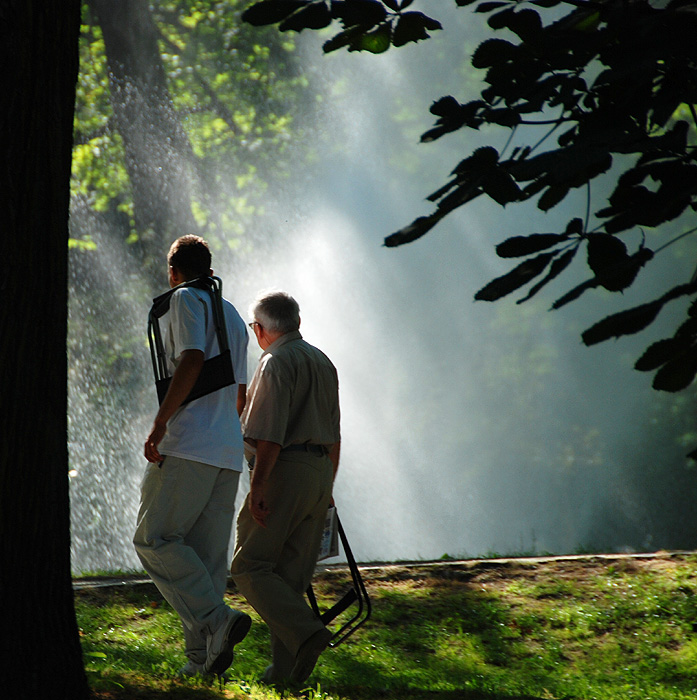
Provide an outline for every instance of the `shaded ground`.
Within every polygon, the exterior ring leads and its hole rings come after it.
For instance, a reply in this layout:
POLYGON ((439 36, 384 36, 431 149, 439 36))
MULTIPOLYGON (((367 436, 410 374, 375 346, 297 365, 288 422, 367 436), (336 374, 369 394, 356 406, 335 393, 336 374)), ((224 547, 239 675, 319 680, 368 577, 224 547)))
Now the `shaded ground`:
MULTIPOLYGON (((680 700, 697 697, 697 668, 697 555, 693 552, 659 552, 648 554, 609 554, 361 565, 360 570, 373 604, 373 617, 347 644, 336 649, 322 663, 316 679, 325 694, 352 700, 376 700, 387 697, 403 700, 527 700, 531 698, 651 698, 657 700, 680 700)), ((134 576, 75 580, 76 600, 96 609, 120 600, 136 608, 123 620, 131 636, 120 637, 111 617, 107 632, 85 631, 86 648, 106 652, 110 662, 92 665, 93 678, 102 680, 94 697, 103 700, 182 698, 193 700, 279 697, 260 693, 251 679, 258 678, 268 655, 267 629, 257 624, 234 666, 250 686, 229 685, 224 688, 185 687, 171 679, 172 665, 163 648, 132 643, 144 633, 152 635, 156 617, 149 608, 161 609, 159 594, 147 579, 134 576), (119 688, 105 686, 104 679, 118 682, 119 688), (158 688, 151 681, 151 676, 160 676, 158 688)), ((345 565, 319 568, 313 583, 322 607, 346 591, 349 576, 345 565)), ((157 643, 179 646, 179 631, 161 630, 157 643)), ((229 603, 245 608, 247 603, 230 587, 229 603)))

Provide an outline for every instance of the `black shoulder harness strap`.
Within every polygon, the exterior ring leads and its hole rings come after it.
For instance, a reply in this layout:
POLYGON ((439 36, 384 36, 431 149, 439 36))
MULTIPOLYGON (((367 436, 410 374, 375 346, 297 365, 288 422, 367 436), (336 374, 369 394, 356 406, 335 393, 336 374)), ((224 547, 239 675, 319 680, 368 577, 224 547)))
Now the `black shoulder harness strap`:
POLYGON ((183 403, 184 404, 235 383, 231 354, 229 346, 222 300, 222 281, 217 277, 202 276, 180 284, 154 299, 148 318, 148 336, 159 403, 161 404, 171 382, 171 378, 168 374, 166 356, 159 323, 159 319, 169 310, 172 294, 183 287, 193 287, 209 292, 211 299, 213 320, 220 350, 220 354, 205 361, 196 383, 183 403))

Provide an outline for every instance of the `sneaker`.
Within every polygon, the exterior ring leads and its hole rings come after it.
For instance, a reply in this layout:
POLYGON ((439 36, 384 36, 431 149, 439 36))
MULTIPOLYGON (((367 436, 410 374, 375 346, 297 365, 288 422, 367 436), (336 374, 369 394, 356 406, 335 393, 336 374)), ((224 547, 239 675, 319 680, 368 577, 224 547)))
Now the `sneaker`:
POLYGON ((205 672, 220 675, 232 664, 234 646, 243 640, 251 627, 251 617, 243 612, 233 610, 228 620, 207 639, 207 658, 204 666, 205 672))
POLYGON ((300 684, 305 683, 311 674, 321 654, 328 646, 333 636, 331 632, 325 628, 323 628, 312 635, 301 645, 296 655, 295 664, 291 672, 290 679, 292 683, 300 684))

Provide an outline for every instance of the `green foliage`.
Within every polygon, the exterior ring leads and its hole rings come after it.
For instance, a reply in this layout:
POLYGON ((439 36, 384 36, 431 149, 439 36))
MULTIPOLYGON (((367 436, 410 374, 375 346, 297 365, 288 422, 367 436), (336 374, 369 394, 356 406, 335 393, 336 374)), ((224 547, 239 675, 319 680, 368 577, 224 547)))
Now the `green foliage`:
POLYGON ((324 44, 324 51, 328 53, 344 47, 351 51, 367 51, 373 53, 382 53, 392 46, 398 47, 429 38, 428 32, 442 29, 440 22, 420 12, 406 10, 414 0, 311 0, 304 1, 264 0, 247 9, 241 18, 255 26, 278 23, 281 31, 293 30, 299 32, 305 29, 321 29, 327 27, 335 20, 339 21, 343 28, 341 32, 324 44))
MULTIPOLYGON (((243 234, 252 218, 261 214, 263 197, 270 180, 287 177, 291 167, 289 145, 301 135, 300 117, 306 97, 307 80, 297 65, 292 41, 269 32, 260 34, 239 21, 239 12, 244 3, 234 0, 162 0, 150 8, 158 32, 162 64, 172 105, 190 142, 196 170, 202 181, 200 192, 182 192, 182 197, 192 197, 192 210, 199 226, 209 237, 230 240, 243 234)), ((147 232, 135 230, 132 193, 121 135, 115 130, 109 89, 105 48, 101 28, 88 6, 84 11, 80 46, 81 68, 77 90, 72 187, 73 197, 83 199, 95 212, 117 211, 127 216, 124 236, 135 240, 147 232)))
MULTIPOLYGON (((405 699, 469 697, 482 699, 569 698, 683 700, 694 696, 694 676, 697 669, 697 562, 692 555, 668 555, 651 559, 583 557, 533 562, 454 562, 366 569, 363 575, 373 602, 374 617, 345 643, 324 653, 311 679, 313 685, 302 693, 286 692, 285 697, 305 696, 319 700, 367 700, 388 697, 405 699)), ((229 680, 222 687, 204 679, 178 680, 175 672, 184 662, 178 618, 150 585, 131 588, 80 590, 75 598, 86 665, 95 698, 253 698, 275 700, 279 694, 257 682, 268 660, 269 631, 252 610, 254 622, 249 636, 237 649, 229 680)), ((348 582, 348 572, 336 571, 317 576, 313 585, 323 606, 348 582)), ((250 611, 243 599, 230 592, 228 603, 250 611)))
MULTIPOLYGON (((584 246, 591 277, 556 300, 551 308, 559 309, 593 288, 622 293, 635 283, 642 269, 674 240, 653 251, 642 243, 632 251, 619 236, 631 231, 658 230, 670 232, 697 208, 697 148, 695 141, 697 90, 696 2, 677 0, 664 4, 618 1, 580 3, 563 0, 456 0, 457 6, 474 6, 474 12, 488 17, 489 29, 507 36, 487 38, 473 51, 472 66, 483 72, 485 85, 478 98, 463 103, 450 94, 435 101, 431 108, 436 124, 421 137, 425 144, 465 128, 500 127, 511 131, 503 151, 487 145, 458 162, 447 183, 428 197, 436 209, 385 238, 385 246, 399 246, 422 237, 450 213, 483 195, 501 206, 535 200, 540 211, 548 213, 576 189, 587 190, 587 210, 569 221, 564 231, 513 237, 498 247, 499 256, 525 258, 507 274, 491 281, 474 298, 493 302, 530 285, 523 303, 565 272, 584 246), (604 176, 615 181, 605 206, 591 211, 591 184, 604 176)), ((343 29, 325 44, 325 49, 372 50, 364 44, 378 28, 398 26, 408 14, 415 27, 408 41, 426 39, 428 30, 441 27, 439 22, 407 8, 411 3, 347 0, 343 2, 281 2, 270 0, 254 4, 242 17, 258 25, 280 22, 279 29, 315 28, 306 19, 311 11, 322 18, 323 28, 338 19, 343 29)), ((697 329, 689 321, 671 338, 650 350, 651 360, 638 363, 638 368, 652 371, 660 354, 661 366, 654 380, 654 388, 673 392, 691 384, 697 372, 697 329)), ((689 281, 662 294, 654 303, 609 317, 582 336, 586 344, 639 331, 650 324, 667 301, 697 295, 697 283, 689 281)), ((391 28, 387 46, 402 45, 391 28)), ((675 240, 696 231, 693 227, 675 240)))

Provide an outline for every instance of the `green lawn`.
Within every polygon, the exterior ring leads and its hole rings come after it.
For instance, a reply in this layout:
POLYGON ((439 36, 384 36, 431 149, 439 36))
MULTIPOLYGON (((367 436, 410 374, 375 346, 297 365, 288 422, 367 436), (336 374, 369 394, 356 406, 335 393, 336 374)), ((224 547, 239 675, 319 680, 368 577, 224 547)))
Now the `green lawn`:
MULTIPOLYGON (((374 607, 371 619, 343 644, 324 653, 303 695, 312 699, 356 700, 386 698, 435 700, 553 698, 672 700, 697 698, 697 554, 665 554, 650 558, 580 558, 499 562, 441 563, 431 565, 370 567, 363 574, 374 607)), ((175 672, 184 664, 178 618, 152 585, 141 585, 77 590, 76 602, 87 672, 97 699, 229 698, 274 699, 280 696, 257 681, 268 662, 268 631, 258 617, 232 589, 227 596, 230 604, 252 613, 255 625, 237 651, 227 684, 178 679, 175 672)), ((318 575, 314 584, 321 606, 334 600, 350 579, 343 569, 318 575)))

